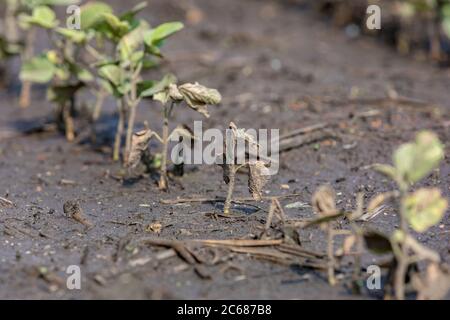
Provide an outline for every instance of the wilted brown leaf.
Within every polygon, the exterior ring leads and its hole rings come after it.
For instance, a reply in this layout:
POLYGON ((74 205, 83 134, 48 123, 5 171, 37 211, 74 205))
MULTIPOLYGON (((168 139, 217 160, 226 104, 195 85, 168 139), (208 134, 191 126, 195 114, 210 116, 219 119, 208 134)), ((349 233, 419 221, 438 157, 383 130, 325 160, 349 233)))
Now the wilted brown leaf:
POLYGON ((418 293, 417 300, 434 300, 443 299, 447 293, 450 289, 450 275, 448 271, 443 269, 438 263, 430 263, 427 268, 424 276, 422 277, 415 275, 412 282, 414 287, 418 293))
POLYGON ((182 95, 188 106, 197 111, 209 118, 209 114, 207 108, 208 105, 213 105, 217 104, 221 102, 221 96, 219 92, 215 89, 211 89, 201 85, 197 83, 193 84, 187 83, 178 87, 178 92, 182 95))
POLYGON ((138 132, 134 133, 132 137, 131 148, 130 153, 128 157, 127 167, 132 168, 136 167, 140 162, 142 156, 144 152, 148 147, 149 142, 153 135, 153 130, 146 129, 138 132))
POLYGON ((336 195, 334 190, 331 186, 327 185, 323 185, 318 188, 312 197, 312 205, 315 213, 321 216, 331 216, 337 214, 336 201, 336 195))
POLYGON ((248 178, 248 185, 249 191, 254 199, 259 201, 262 197, 262 189, 268 181, 270 171, 265 165, 264 161, 256 161, 248 165, 249 169, 248 178))

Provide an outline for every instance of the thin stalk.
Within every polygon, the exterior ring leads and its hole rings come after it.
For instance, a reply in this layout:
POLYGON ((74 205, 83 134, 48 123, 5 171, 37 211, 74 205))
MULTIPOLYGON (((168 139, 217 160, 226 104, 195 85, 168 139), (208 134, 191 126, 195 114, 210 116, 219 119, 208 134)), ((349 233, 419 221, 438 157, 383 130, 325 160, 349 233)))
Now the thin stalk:
POLYGON ((159 185, 159 189, 162 190, 167 191, 168 187, 167 170, 167 162, 169 131, 169 119, 171 111, 173 107, 173 101, 170 106, 165 105, 164 108, 163 115, 164 119, 163 121, 162 142, 163 146, 161 166, 160 175, 159 185))
POLYGON ((5 35, 7 38, 8 42, 12 43, 17 44, 19 40, 19 33, 18 29, 17 24, 16 12, 18 8, 18 1, 14 0, 8 0, 7 3, 6 7, 4 20, 5 22, 5 35))
POLYGON ((63 107, 62 105, 63 111, 62 109, 63 114, 64 126, 65 130, 65 134, 67 141, 71 142, 74 141, 75 137, 74 121, 71 113, 72 109, 70 104, 69 106, 65 101, 63 107))
POLYGON ((335 271, 335 267, 334 246, 334 237, 333 228, 331 223, 327 223, 327 245, 328 267, 328 281, 331 286, 333 286, 336 284, 335 271))
POLYGON ((121 142, 123 134, 124 129, 125 117, 125 113, 124 100, 123 98, 118 100, 118 105, 119 117, 116 132, 113 151, 113 161, 118 161, 120 160, 120 156, 121 142))
POLYGON ((129 155, 131 150, 131 146, 132 136, 134 131, 134 127, 136 115, 136 110, 140 100, 137 96, 137 83, 140 71, 142 66, 140 64, 134 71, 132 76, 131 83, 131 88, 130 97, 128 101, 129 105, 130 114, 128 120, 126 137, 125 150, 125 159, 124 163, 127 164, 129 155))
POLYGON ((228 187, 227 196, 224 205, 224 215, 229 215, 232 201, 233 191, 234 193, 235 182, 236 168, 235 170, 234 160, 233 162, 230 166, 230 170, 228 187))
MULTIPOLYGON (((394 285, 395 291, 395 295, 397 300, 405 300, 405 288, 404 288, 407 269, 408 267, 408 253, 407 247, 404 243, 400 243, 400 252, 396 255, 397 263, 397 267, 395 273, 394 285)), ((402 205, 399 205, 400 223, 400 228, 406 237, 408 234, 408 224, 405 218, 405 214, 402 209, 402 205)), ((407 192, 405 188, 401 188, 400 193, 400 200, 407 196, 407 192)))
POLYGON ((97 90, 96 95, 96 101, 93 112, 92 111, 91 122, 91 140, 94 144, 95 143, 96 139, 96 124, 100 116, 101 111, 107 94, 105 90, 101 88, 97 90))
MULTIPOLYGON (((34 53, 34 44, 35 30, 32 26, 26 36, 24 51, 22 57, 22 62, 27 61, 33 57, 34 53)), ((22 84, 19 102, 19 106, 22 108, 26 108, 30 106, 31 93, 32 83, 29 81, 24 81, 22 84)))

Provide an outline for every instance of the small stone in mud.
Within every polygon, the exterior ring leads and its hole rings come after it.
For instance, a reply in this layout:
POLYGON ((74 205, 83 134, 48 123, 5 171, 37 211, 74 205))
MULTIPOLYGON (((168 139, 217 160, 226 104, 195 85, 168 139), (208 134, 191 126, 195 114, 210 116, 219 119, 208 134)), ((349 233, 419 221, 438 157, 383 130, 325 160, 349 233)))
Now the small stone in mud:
POLYGON ((80 206, 78 202, 71 200, 64 202, 63 208, 64 212, 64 213, 78 222, 84 225, 88 228, 90 228, 93 226, 91 222, 86 218, 84 216, 83 211, 80 206))

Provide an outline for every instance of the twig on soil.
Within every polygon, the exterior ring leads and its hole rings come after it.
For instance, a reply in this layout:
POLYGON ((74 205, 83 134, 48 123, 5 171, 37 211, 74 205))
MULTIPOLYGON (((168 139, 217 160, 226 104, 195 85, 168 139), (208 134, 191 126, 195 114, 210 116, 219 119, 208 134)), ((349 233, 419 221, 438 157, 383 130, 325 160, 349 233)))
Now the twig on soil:
MULTIPOLYGON (((173 205, 178 204, 186 203, 205 202, 224 202, 226 198, 222 198, 218 197, 216 198, 188 198, 166 199, 162 199, 159 201, 163 204, 173 205)), ((235 198, 233 201, 234 203, 250 201, 254 201, 253 197, 242 197, 240 198, 235 198)), ((279 199, 283 199, 288 198, 300 196, 301 194, 298 193, 294 194, 275 196, 275 197, 279 199)), ((274 198, 274 196, 263 196, 262 199, 265 200, 274 198)))
POLYGON ((209 245, 216 246, 214 245, 223 246, 248 247, 269 246, 282 244, 283 240, 248 240, 233 240, 235 239, 227 240, 216 240, 212 239, 210 240, 191 240, 192 242, 199 243, 206 245, 209 245))
POLYGON ((202 266, 198 263, 199 261, 193 253, 193 252, 186 247, 181 241, 175 240, 161 239, 145 238, 140 241, 147 245, 161 246, 170 248, 174 250, 181 258, 189 264, 193 266, 197 274, 202 278, 209 278, 211 277, 202 266))
POLYGON ((16 205, 13 202, 5 198, 1 197, 0 198, 0 206, 7 207, 13 207, 16 205))

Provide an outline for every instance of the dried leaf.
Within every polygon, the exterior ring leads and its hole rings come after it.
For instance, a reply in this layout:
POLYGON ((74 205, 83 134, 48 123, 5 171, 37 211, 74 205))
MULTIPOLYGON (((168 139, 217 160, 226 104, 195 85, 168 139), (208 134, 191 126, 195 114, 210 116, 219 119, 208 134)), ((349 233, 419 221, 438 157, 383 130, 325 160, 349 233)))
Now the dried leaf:
POLYGON ((221 96, 219 92, 215 89, 211 89, 203 86, 197 83, 193 84, 187 83, 178 87, 179 92, 183 97, 189 107, 201 113, 207 117, 209 116, 207 109, 207 105, 213 105, 217 104, 221 102, 221 96))
POLYGON ((350 235, 345 238, 342 246, 343 254, 346 255, 350 254, 352 249, 353 248, 355 244, 357 239, 356 235, 350 235))
POLYGON ((430 263, 426 269, 426 273, 424 277, 420 277, 417 275, 414 277, 412 282, 414 287, 418 292, 417 299, 420 300, 436 300, 445 298, 447 294, 450 289, 450 274, 445 270, 437 263, 430 263))
POLYGON ((171 139, 181 139, 189 141, 192 143, 193 141, 199 139, 194 136, 194 132, 186 125, 185 124, 181 124, 176 127, 171 133, 169 137, 169 141, 171 139))
POLYGON ((329 216, 336 215, 337 211, 336 204, 336 195, 334 190, 331 186, 327 185, 323 185, 318 188, 312 197, 312 205, 315 213, 321 216, 329 216))
POLYGON ((136 167, 140 162, 143 154, 148 147, 149 142, 153 135, 153 130, 146 129, 138 132, 134 133, 132 137, 131 148, 130 153, 128 157, 127 167, 132 168, 136 167))
POLYGON ((70 200, 66 202, 65 202, 63 206, 63 210, 65 214, 72 218, 76 221, 84 225, 88 228, 91 228, 93 225, 84 215, 83 211, 80 206, 78 202, 70 200))
POLYGON ((406 218, 413 229, 418 232, 423 232, 432 226, 438 223, 442 218, 447 208, 448 203, 446 199, 442 197, 441 192, 438 188, 422 188, 418 190, 402 199, 402 207, 406 218))
POLYGON ((242 140, 247 142, 249 146, 249 152, 255 154, 253 155, 258 155, 259 146, 254 137, 246 132, 245 129, 240 129, 232 122, 230 122, 229 127, 232 131, 236 141, 237 142, 238 140, 242 140))
POLYGON ((5 198, 1 197, 0 198, 0 206, 9 207, 13 207, 15 206, 13 202, 5 198))
POLYGON ((153 232, 159 234, 161 232, 162 228, 162 224, 158 222, 154 222, 146 226, 145 231, 148 232, 153 232))
POLYGON ((269 176, 271 171, 264 165, 266 164, 262 161, 256 161, 249 164, 248 183, 249 192, 251 193, 253 198, 258 201, 262 199, 262 189, 268 181, 269 176))

